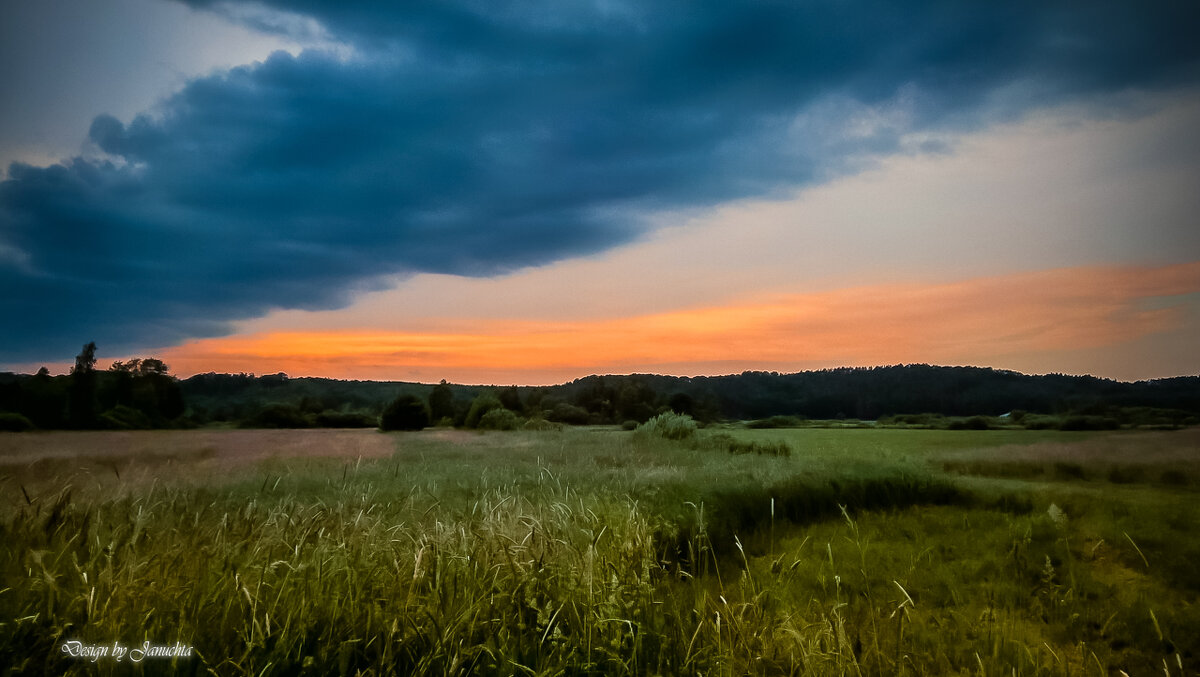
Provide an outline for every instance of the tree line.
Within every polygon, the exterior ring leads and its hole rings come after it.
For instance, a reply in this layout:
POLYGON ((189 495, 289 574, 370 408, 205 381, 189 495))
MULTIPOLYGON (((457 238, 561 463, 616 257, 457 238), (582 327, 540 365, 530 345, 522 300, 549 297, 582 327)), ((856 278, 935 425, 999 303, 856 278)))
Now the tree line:
POLYGON ((84 345, 68 375, 51 376, 45 366, 33 375, 0 374, 0 429, 11 430, 38 429, 135 429, 175 427, 181 424, 187 411, 180 381, 169 374, 169 367, 160 360, 152 358, 113 362, 106 370, 97 368, 95 342, 84 345))
POLYGON ((795 373, 751 372, 725 376, 678 377, 649 374, 590 376, 555 386, 483 386, 297 378, 281 374, 202 374, 181 380, 170 374, 168 365, 155 358, 134 359, 97 368, 94 344, 84 345, 69 375, 51 376, 44 367, 36 375, 0 374, 0 424, 5 429, 121 429, 212 426, 284 428, 351 427, 413 428, 431 425, 504 429, 545 425, 638 424, 666 411, 688 415, 702 423, 726 420, 753 421, 762 426, 814 419, 854 419, 893 422, 938 420, 925 415, 952 417, 993 417, 1016 411, 1017 420, 1032 412, 1031 422, 1045 425, 1047 415, 1076 417, 1074 425, 1105 427, 1153 422, 1186 425, 1200 422, 1200 377, 1193 376, 1128 383, 1093 377, 1056 374, 1034 376, 989 368, 918 365, 833 369, 795 373))

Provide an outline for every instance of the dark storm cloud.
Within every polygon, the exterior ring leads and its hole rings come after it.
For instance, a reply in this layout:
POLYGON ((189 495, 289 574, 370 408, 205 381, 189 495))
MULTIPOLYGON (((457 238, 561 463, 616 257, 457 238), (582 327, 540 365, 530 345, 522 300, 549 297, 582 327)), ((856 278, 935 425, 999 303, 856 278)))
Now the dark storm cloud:
MULTIPOLYGON (((338 308, 387 275, 432 272, 486 276, 626 243, 647 226, 640 218, 656 209, 701 206, 803 184, 849 169, 856 154, 894 152, 904 131, 980 125, 1037 106, 1128 88, 1163 88, 1193 83, 1200 51, 1189 32, 1200 17, 1197 5, 935 3, 905 9, 844 3, 502 2, 328 3, 268 1, 267 8, 309 18, 356 51, 349 59, 318 52, 287 55, 193 81, 157 109, 126 124, 107 115, 94 118, 89 137, 110 159, 75 159, 46 169, 14 164, 0 188, 0 270, 8 328, 0 337, 0 353, 9 359, 63 358, 88 339, 113 352, 227 332, 231 320, 259 316, 272 308, 338 308), (903 99, 903 115, 849 128, 846 120, 866 107, 903 99)), ((312 30, 311 22, 269 18, 260 4, 190 2, 265 28, 312 30)))

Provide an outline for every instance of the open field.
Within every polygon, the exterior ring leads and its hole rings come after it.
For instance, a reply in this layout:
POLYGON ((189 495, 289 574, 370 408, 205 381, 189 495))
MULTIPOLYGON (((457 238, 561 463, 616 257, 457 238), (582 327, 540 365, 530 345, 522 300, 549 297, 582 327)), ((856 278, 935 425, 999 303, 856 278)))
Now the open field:
POLYGON ((129 663, 67 658, 62 643, 188 645, 192 658, 145 660, 140 669, 191 674, 907 674, 1196 674, 1200 667, 1200 431, 1095 433, 873 429, 708 429, 678 442, 600 428, 481 434, 444 429, 384 435, 373 431, 205 431, 5 434, 0 444, 0 664, 14 674, 121 672, 129 663), (790 456, 755 453, 784 448, 790 456))

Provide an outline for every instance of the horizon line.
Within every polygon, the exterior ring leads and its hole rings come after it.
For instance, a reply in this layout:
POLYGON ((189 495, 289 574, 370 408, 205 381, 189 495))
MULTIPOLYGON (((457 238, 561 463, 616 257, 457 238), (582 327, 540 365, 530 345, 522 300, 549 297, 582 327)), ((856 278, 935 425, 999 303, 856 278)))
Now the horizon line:
MULTIPOLYGON (((183 381, 202 376, 244 376, 250 378, 259 378, 281 376, 289 380, 303 379, 355 383, 401 384, 409 385, 434 386, 444 383, 448 385, 476 388, 512 387, 524 388, 557 387, 593 378, 610 378, 652 377, 676 379, 711 379, 730 378, 754 374, 763 374, 779 377, 826 372, 847 371, 867 371, 871 370, 926 367, 936 369, 966 369, 986 371, 1030 378, 1058 377, 1088 379, 1124 384, 1148 383, 1193 378, 1200 378, 1200 374, 1186 374, 1134 380, 1124 380, 1087 373, 1050 372, 1032 373, 1000 367, 959 364, 936 364, 920 362, 853 366, 849 365, 789 371, 762 369, 747 369, 742 371, 716 374, 678 374, 636 371, 623 373, 592 373, 565 381, 541 384, 499 382, 485 383, 468 383, 441 379, 437 382, 417 380, 340 378, 314 375, 292 375, 282 371, 266 373, 246 372, 221 372, 215 371, 195 372, 185 376, 168 372, 168 376, 183 381)), ((31 377, 36 376, 36 372, 5 371, 0 374, 31 377)), ((69 368, 64 371, 50 373, 51 377, 70 376, 69 368)), ((110 370, 97 368, 100 373, 110 370)))

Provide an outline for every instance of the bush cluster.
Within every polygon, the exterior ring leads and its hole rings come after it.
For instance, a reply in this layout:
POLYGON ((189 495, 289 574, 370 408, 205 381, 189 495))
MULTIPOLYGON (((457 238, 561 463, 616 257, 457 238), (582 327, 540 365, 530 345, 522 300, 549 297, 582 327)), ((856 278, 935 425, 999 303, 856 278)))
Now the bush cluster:
POLYGON ((464 422, 465 427, 474 429, 482 427, 481 423, 485 415, 494 410, 502 410, 504 407, 498 396, 494 392, 486 391, 475 397, 472 402, 464 422))
POLYGON ((35 427, 31 420, 19 413, 5 412, 0 412, 0 431, 7 432, 22 432, 30 430, 35 427))
POLYGON ((118 405, 99 416, 99 427, 112 430, 130 430, 149 429, 154 427, 149 417, 143 411, 124 405, 118 405))
POLYGON ((380 417, 379 426, 381 431, 400 430, 420 430, 428 426, 430 422, 430 415, 429 408, 425 401, 413 395, 400 395, 385 409, 380 417))
POLYGON ((482 429, 509 431, 516 430, 521 426, 522 422, 520 418, 511 410, 504 408, 491 409, 481 416, 477 428, 482 429))
POLYGON ((679 414, 672 412, 665 412, 651 418, 635 428, 635 435, 646 437, 656 437, 669 440, 677 441, 693 439, 696 435, 698 427, 694 419, 686 414, 679 414))
POLYGON ((983 416, 973 416, 965 419, 957 419, 950 422, 946 427, 950 430, 989 430, 991 426, 988 418, 983 416))

